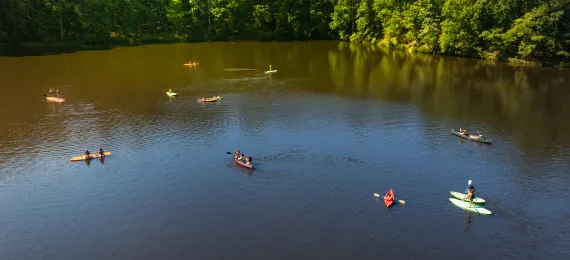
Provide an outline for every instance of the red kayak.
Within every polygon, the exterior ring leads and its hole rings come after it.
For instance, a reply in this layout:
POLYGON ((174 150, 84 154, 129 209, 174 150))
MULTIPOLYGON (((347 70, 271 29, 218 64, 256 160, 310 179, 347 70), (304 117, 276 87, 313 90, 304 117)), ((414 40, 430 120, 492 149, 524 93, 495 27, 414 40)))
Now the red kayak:
POLYGON ((218 100, 219 99, 209 98, 207 99, 197 99, 198 102, 217 102, 218 100))
POLYGON ((392 190, 393 189, 390 189, 385 196, 384 199, 385 204, 387 208, 389 208, 394 204, 395 200, 394 194, 392 190))
POLYGON ((234 162, 241 166, 251 169, 253 169, 253 165, 251 164, 247 164, 237 159, 238 158, 234 156, 234 162))

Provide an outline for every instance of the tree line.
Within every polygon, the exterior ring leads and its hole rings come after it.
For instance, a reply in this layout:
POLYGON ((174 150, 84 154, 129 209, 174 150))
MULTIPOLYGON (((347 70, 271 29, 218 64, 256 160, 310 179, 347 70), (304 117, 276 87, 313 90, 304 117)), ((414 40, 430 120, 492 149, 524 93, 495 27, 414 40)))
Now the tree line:
POLYGON ((546 63, 554 65, 567 65, 570 61, 570 0, 0 0, 0 46, 2 53, 11 55, 71 51, 82 48, 104 48, 114 45, 186 41, 190 42, 232 40, 288 40, 337 39, 372 43, 408 51, 499 60, 546 63))

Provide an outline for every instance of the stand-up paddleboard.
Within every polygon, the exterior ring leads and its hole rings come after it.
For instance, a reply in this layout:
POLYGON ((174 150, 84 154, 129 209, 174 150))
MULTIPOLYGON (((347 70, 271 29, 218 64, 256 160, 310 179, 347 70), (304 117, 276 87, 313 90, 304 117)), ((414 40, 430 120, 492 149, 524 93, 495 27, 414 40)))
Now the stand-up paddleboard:
MULTIPOLYGON (((102 157, 97 153, 93 153, 87 158, 85 158, 84 155, 74 157, 70 159, 72 162, 79 161, 88 160, 102 157)), ((111 155, 113 153, 109 152, 104 152, 104 155, 107 156, 111 155)))
POLYGON ((449 198, 450 201, 455 205, 465 210, 485 215, 490 215, 493 213, 492 212, 478 205, 473 204, 471 207, 469 207, 470 203, 453 198, 449 198))
MULTIPOLYGON (((450 194, 454 197, 460 200, 466 201, 470 201, 466 198, 466 195, 462 193, 451 191, 450 194)), ((485 203, 485 200, 479 197, 475 197, 473 200, 474 203, 483 204, 485 203)))
POLYGON ((167 95, 173 97, 179 95, 177 93, 171 92, 166 92, 167 95))

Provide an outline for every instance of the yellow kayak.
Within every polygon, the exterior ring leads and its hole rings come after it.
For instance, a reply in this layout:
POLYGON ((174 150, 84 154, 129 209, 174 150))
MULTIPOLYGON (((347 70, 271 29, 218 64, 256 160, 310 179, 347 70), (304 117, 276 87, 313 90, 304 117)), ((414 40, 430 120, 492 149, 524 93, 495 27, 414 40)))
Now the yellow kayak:
MULTIPOLYGON (((98 158, 102 157, 97 153, 93 153, 87 158, 86 159, 84 155, 74 157, 70 159, 70 160, 74 162, 77 161, 89 160, 91 159, 98 158)), ((109 152, 104 152, 104 155, 107 156, 111 155, 113 153, 109 152)))
POLYGON ((49 96, 45 98, 46 100, 50 102, 54 102, 61 103, 65 101, 65 99, 63 98, 55 97, 51 97, 49 96))

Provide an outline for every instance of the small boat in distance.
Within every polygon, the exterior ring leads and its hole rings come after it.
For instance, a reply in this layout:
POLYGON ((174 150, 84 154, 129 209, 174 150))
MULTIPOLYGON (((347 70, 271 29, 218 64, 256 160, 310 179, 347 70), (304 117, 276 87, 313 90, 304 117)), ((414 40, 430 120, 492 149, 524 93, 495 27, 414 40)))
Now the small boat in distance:
POLYGON ((462 129, 459 129, 459 131, 457 131, 453 129, 451 129, 451 133, 457 136, 470 140, 483 143, 492 144, 492 140, 488 139, 487 139, 480 134, 481 135, 474 135, 466 134, 465 135, 466 131, 461 132, 462 129))

